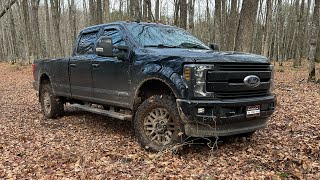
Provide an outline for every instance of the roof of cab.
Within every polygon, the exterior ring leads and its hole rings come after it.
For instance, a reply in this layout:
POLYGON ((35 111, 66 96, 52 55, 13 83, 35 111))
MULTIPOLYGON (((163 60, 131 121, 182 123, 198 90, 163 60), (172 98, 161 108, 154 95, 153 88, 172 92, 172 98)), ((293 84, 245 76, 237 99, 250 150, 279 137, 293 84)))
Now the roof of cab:
POLYGON ((140 22, 134 21, 132 22, 120 21, 118 22, 114 22, 103 24, 96 25, 87 27, 82 30, 81 31, 81 32, 85 32, 97 30, 104 26, 111 25, 127 25, 135 23, 135 24, 150 25, 155 25, 164 26, 171 27, 173 26, 162 24, 162 23, 146 22, 140 22))

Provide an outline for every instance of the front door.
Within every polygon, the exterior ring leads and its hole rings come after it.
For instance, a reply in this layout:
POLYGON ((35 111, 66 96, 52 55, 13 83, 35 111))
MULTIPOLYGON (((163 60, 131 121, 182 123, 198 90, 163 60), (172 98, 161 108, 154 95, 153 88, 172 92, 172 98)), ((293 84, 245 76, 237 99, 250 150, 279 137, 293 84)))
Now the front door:
MULTIPOLYGON (((125 107, 129 107, 129 100, 130 94, 129 90, 130 84, 129 74, 130 66, 130 62, 120 60, 115 57, 101 57, 97 56, 92 62, 93 70, 92 68, 93 88, 93 92, 94 98, 96 102, 100 102, 102 104, 108 104, 116 106, 125 107)), ((126 43, 118 27, 109 27, 104 30, 103 35, 106 36, 111 36, 112 38, 113 45, 125 45, 126 43)), ((116 54, 118 50, 114 49, 114 54, 116 54)))

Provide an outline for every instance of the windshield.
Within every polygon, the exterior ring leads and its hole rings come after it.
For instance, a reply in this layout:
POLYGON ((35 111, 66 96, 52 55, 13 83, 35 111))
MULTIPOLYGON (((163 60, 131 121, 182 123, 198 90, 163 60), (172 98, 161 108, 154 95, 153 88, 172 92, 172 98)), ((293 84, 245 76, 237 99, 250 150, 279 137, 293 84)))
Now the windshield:
POLYGON ((127 27, 133 36, 133 37, 137 42, 137 43, 143 47, 147 47, 170 48, 177 48, 198 49, 210 49, 210 48, 186 31, 181 29, 176 28, 167 26, 162 26, 150 24, 151 25, 139 24, 131 24, 127 26, 127 27))

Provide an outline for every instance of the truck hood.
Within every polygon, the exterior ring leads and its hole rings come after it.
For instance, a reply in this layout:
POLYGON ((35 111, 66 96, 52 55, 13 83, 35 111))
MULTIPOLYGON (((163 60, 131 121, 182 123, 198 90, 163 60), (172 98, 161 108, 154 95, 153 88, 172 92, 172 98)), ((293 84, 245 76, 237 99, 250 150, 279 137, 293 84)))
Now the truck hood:
POLYGON ((224 51, 226 52, 220 51, 205 50, 191 49, 187 49, 167 48, 146 48, 142 50, 142 54, 140 54, 142 59, 147 58, 152 61, 158 61, 163 59, 167 59, 171 61, 176 59, 177 61, 192 62, 208 63, 221 62, 226 62, 249 63, 269 63, 269 61, 266 57, 259 55, 252 54, 232 51, 224 51))

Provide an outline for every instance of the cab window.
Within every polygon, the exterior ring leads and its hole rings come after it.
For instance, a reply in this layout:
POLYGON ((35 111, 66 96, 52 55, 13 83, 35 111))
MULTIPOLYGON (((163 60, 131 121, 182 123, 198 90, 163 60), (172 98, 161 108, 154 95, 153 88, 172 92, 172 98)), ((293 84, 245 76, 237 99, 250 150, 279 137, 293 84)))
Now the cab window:
POLYGON ((77 50, 77 54, 93 54, 94 52, 94 44, 96 40, 98 32, 91 32, 89 33, 85 33, 81 35, 78 46, 77 50))

